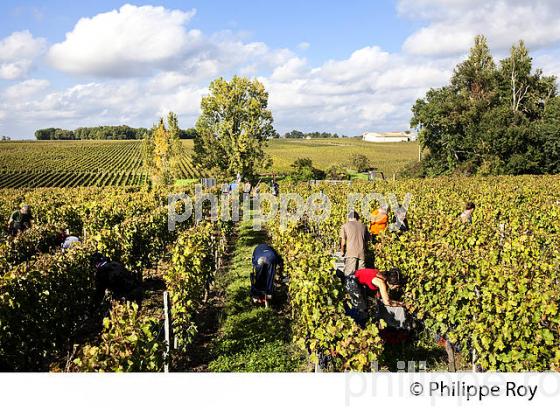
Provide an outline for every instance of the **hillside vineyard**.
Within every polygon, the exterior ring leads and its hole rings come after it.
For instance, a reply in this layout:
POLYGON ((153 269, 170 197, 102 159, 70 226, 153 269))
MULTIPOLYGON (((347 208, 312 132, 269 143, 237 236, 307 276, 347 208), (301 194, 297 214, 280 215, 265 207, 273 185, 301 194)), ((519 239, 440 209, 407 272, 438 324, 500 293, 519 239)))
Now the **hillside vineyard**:
MULTIPOLYGON (((24 142, 4 143, 0 146, 1 150, 0 155, 0 187, 7 188, 67 187, 96 186, 139 186, 144 184, 148 181, 147 173, 143 166, 142 141, 47 141, 28 143, 24 142)), ((199 176, 202 173, 195 169, 189 155, 184 155, 179 164, 179 178, 187 179, 199 176)))
MULTIPOLYGON (((78 187, 127 186, 142 186, 148 183, 148 172, 145 168, 142 150, 142 141, 138 140, 119 141, 103 140, 86 140, 82 141, 36 141, 0 142, 0 188, 78 187)), ((418 147, 415 142, 398 144, 375 144, 353 139, 277 140, 269 141, 266 151, 273 161, 271 169, 259 170, 265 173, 275 173, 284 174, 292 171, 291 163, 300 157, 308 157, 323 170, 333 163, 350 162, 351 156, 356 153, 365 154, 379 170, 383 171, 389 177, 418 156, 418 147)), ((193 140, 182 140, 184 153, 179 160, 176 179, 193 179, 208 176, 208 172, 192 161, 193 147, 193 140)))

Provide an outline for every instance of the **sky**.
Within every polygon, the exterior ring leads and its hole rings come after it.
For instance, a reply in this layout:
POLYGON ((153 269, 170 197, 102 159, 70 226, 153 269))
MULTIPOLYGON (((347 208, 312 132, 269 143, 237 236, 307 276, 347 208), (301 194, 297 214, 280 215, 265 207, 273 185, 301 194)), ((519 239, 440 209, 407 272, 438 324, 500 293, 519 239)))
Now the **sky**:
POLYGON ((269 92, 269 104, 277 131, 283 133, 292 130, 334 132, 347 135, 359 135, 366 131, 408 130, 412 104, 429 89, 447 84, 456 64, 465 58, 476 34, 485 34, 496 59, 503 58, 513 43, 523 39, 529 47, 535 66, 543 69, 545 74, 560 75, 560 0, 442 0, 268 1, 151 1, 130 3, 108 0, 89 2, 67 1, 23 1, 1 0, 0 5, 0 134, 16 138, 32 138, 35 129, 51 127, 70 129, 86 126, 127 124, 136 127, 149 127, 169 111, 177 112, 181 128, 193 127, 199 114, 200 102, 213 78, 243 75, 260 80, 269 92))

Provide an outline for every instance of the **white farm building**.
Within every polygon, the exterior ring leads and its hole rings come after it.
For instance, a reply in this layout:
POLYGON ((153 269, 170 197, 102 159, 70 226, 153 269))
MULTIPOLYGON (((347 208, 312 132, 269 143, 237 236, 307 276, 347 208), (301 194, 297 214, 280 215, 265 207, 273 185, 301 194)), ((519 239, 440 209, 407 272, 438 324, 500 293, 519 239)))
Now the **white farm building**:
POLYGON ((416 139, 416 135, 406 131, 404 132, 365 132, 363 135, 363 141, 384 143, 391 142, 403 142, 412 141, 416 139))

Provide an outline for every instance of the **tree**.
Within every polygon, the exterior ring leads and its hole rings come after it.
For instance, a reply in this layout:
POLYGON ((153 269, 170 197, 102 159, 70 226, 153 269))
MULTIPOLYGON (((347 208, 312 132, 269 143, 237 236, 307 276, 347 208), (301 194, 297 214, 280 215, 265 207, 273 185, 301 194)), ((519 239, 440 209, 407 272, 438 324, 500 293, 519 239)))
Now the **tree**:
POLYGON ((555 78, 544 76, 541 70, 533 70, 531 57, 523 42, 513 46, 509 57, 502 60, 496 65, 489 51, 486 39, 478 35, 467 59, 456 67, 449 84, 441 88, 429 90, 424 98, 417 100, 412 109, 411 126, 418 129, 419 142, 428 152, 422 163, 422 174, 435 175, 457 172, 464 173, 496 174, 543 173, 555 168, 547 152, 556 152, 554 138, 556 126, 546 127, 554 119, 546 114, 554 112, 553 103, 557 91, 555 78))
POLYGON ((54 139, 54 133, 55 129, 53 128, 50 128, 46 129, 40 129, 35 131, 35 136, 37 140, 49 140, 54 139))
POLYGON ((177 117, 173 112, 169 112, 167 122, 167 128, 163 118, 160 118, 159 123, 153 127, 151 133, 146 133, 143 144, 144 162, 149 173, 153 184, 157 186, 166 186, 171 185, 178 176, 179 172, 179 162, 183 153, 181 142, 179 138, 180 128, 179 130, 177 117))
POLYGON ((351 166, 358 172, 364 172, 370 170, 372 166, 367 156, 366 156, 362 154, 354 153, 351 158, 351 166))
POLYGON ((343 165, 339 164, 333 164, 325 170, 325 177, 331 180, 346 180, 350 178, 346 169, 343 165))
POLYGON ((284 138, 293 139, 297 138, 301 139, 305 137, 305 135, 303 132, 296 130, 292 130, 292 131, 285 134, 284 137, 284 138))
POLYGON ((535 134, 541 136, 542 140, 542 156, 547 159, 544 165, 544 172, 549 173, 560 173, 560 96, 557 96, 550 99, 546 105, 543 117, 536 126, 535 134))
POLYGON ((40 129, 35 131, 35 136, 37 140, 54 140, 65 139, 88 140, 92 139, 101 140, 123 140, 142 139, 145 134, 148 130, 144 128, 134 128, 124 125, 117 126, 80 127, 73 131, 54 128, 40 129))
POLYGON ((480 35, 475 37, 474 44, 466 61, 462 62, 455 68, 454 73, 451 79, 451 85, 454 90, 471 100, 475 100, 488 99, 494 90, 496 65, 491 54, 487 43, 487 39, 480 35))
POLYGON ((59 140, 71 140, 75 139, 73 131, 60 129, 55 129, 54 138, 54 139, 59 140))
POLYGON ((180 138, 183 139, 195 139, 197 135, 196 129, 194 128, 189 128, 185 130, 181 130, 180 134, 180 138))
POLYGON ((229 176, 233 176, 239 174, 247 178, 253 178, 258 167, 267 168, 271 163, 270 158, 265 154, 264 149, 268 139, 274 137, 273 119, 272 114, 268 107, 268 95, 262 83, 242 77, 235 76, 229 82, 221 78, 214 80, 209 87, 210 94, 202 98, 201 105, 201 114, 196 123, 196 129, 197 135, 194 141, 194 160, 204 167, 229 176))
POLYGON ((340 138, 345 136, 340 136, 336 133, 332 134, 327 132, 312 132, 304 133, 300 131, 296 130, 291 131, 284 134, 284 138, 291 139, 303 139, 308 137, 311 138, 340 138))
POLYGON ((325 173, 322 171, 313 167, 312 160, 308 158, 297 158, 291 166, 294 169, 290 175, 291 179, 295 181, 305 181, 322 179, 325 177, 325 173))

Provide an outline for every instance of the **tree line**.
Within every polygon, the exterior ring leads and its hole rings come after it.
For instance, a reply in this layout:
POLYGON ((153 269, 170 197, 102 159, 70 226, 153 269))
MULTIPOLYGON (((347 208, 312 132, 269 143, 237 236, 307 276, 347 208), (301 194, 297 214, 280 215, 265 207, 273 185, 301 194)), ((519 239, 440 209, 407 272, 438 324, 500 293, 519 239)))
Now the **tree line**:
POLYGON ((411 125, 419 130, 419 142, 427 153, 418 171, 422 175, 428 176, 454 173, 487 175, 500 174, 539 174, 560 172, 560 100, 555 76, 545 76, 541 69, 534 69, 528 50, 522 41, 512 46, 509 56, 496 63, 491 55, 485 36, 477 36, 467 59, 456 67, 449 84, 443 87, 429 90, 424 98, 417 100, 412 109, 411 125))
MULTIPOLYGON (((38 140, 138 140, 143 139, 154 130, 143 128, 133 128, 126 125, 120 125, 118 126, 108 126, 86 127, 81 127, 74 130, 68 130, 57 128, 52 128, 40 129, 35 131, 35 138, 38 140)), ((193 127, 185 130, 179 130, 178 135, 178 139, 194 139, 196 135, 196 131, 193 127)))
POLYGON ((309 132, 305 133, 297 130, 293 130, 286 133, 281 137, 290 139, 321 138, 342 138, 347 137, 344 135, 339 135, 335 132, 334 134, 326 132, 309 132))

